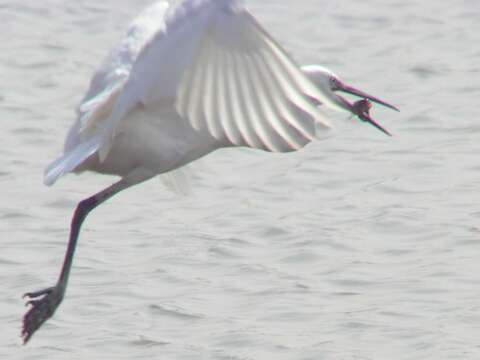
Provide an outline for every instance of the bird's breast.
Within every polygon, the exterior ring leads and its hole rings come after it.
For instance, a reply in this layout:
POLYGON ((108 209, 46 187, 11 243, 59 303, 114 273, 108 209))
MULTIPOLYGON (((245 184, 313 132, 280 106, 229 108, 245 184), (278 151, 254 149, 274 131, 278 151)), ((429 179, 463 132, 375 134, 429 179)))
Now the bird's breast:
POLYGON ((220 142, 204 131, 194 129, 187 121, 179 116, 174 108, 153 109, 143 106, 139 106, 133 111, 129 113, 116 134, 110 152, 103 162, 99 161, 98 155, 94 154, 79 170, 92 170, 100 173, 124 176, 140 166, 157 174, 164 173, 182 166, 201 157, 222 146, 220 142))

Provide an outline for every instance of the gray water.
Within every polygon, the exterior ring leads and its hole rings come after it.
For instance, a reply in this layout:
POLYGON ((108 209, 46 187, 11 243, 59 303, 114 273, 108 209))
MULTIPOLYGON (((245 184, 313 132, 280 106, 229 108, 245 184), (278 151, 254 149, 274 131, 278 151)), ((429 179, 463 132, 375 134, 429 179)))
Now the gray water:
POLYGON ((394 134, 391 139, 357 120, 334 114, 335 132, 326 140, 314 142, 298 153, 275 155, 243 149, 217 151, 192 170, 191 195, 182 197, 168 190, 156 179, 128 190, 95 210, 87 220, 81 237, 66 299, 54 317, 36 333, 27 347, 21 347, 19 335, 24 308, 21 294, 52 285, 58 275, 66 245, 70 218, 77 202, 115 181, 99 174, 68 175, 51 188, 42 186, 43 167, 59 153, 67 129, 74 117, 73 109, 84 93, 92 72, 129 22, 151 0, 4 0, 0 2, 0 98, 1 159, 0 252, 0 358, 5 359, 356 359, 480 359, 480 334, 480 4, 479 0, 250 1, 250 7, 263 24, 302 64, 319 63, 333 69, 341 78, 402 108, 400 114, 376 106, 371 114, 394 134))

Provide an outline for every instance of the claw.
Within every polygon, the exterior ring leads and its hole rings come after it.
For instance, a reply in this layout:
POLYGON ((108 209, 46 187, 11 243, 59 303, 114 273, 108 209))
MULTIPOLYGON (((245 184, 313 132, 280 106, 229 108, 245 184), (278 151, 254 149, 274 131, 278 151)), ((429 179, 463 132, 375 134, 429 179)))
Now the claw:
POLYGON ((22 298, 36 298, 42 295, 45 295, 51 293, 54 289, 54 287, 51 287, 44 289, 34 292, 28 292, 23 295, 22 298))
POLYGON ((27 293, 22 297, 26 298, 27 297, 31 299, 25 304, 31 307, 24 316, 23 321, 23 326, 21 336, 23 340, 23 344, 26 344, 34 333, 40 328, 42 324, 52 316, 63 299, 64 291, 64 287, 55 286, 35 292, 27 293))

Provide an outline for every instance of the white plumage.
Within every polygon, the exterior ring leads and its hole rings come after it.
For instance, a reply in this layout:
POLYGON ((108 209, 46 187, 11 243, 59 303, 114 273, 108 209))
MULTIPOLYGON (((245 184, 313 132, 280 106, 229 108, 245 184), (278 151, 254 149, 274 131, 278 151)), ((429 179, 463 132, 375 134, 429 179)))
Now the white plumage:
POLYGON ((90 87, 78 110, 78 118, 69 132, 63 155, 46 169, 45 184, 53 184, 59 176, 72 171, 92 170, 104 173, 126 176, 130 170, 141 167, 146 176, 165 172, 181 166, 218 148, 228 146, 244 146, 278 152, 297 150, 312 140, 315 133, 315 122, 326 128, 330 126, 311 98, 325 104, 333 104, 331 100, 305 76, 296 64, 260 25, 239 0, 189 0, 172 9, 166 2, 157 2, 141 13, 128 28, 126 35, 110 54, 92 79, 90 87))
POLYGON ((371 105, 366 99, 353 104, 333 92, 346 91, 393 108, 392 106, 344 84, 328 70, 317 66, 300 68, 258 23, 240 0, 185 0, 174 9, 162 1, 153 4, 138 16, 129 27, 125 36, 109 55, 94 76, 88 90, 77 111, 77 119, 69 131, 62 156, 47 167, 44 182, 49 186, 66 173, 87 170, 121 176, 119 181, 79 203, 72 219, 69 242, 59 279, 53 287, 27 294, 31 307, 24 318, 22 334, 24 342, 52 315, 63 299, 81 226, 90 211, 120 191, 160 174, 172 171, 217 149, 230 146, 243 146, 277 152, 294 151, 304 146, 314 138, 316 128, 327 129, 330 125, 319 110, 321 104, 349 111, 387 133, 384 129, 369 117, 368 110, 371 105))

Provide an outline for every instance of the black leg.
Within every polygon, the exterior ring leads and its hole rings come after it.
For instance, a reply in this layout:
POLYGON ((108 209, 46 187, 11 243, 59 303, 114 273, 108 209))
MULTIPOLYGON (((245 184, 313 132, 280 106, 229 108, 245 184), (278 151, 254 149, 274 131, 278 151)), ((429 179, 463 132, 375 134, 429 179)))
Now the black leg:
POLYGON ((91 197, 84 200, 79 203, 72 218, 68 245, 64 260, 63 266, 58 280, 55 286, 34 292, 27 293, 23 296, 29 298, 28 304, 30 308, 23 318, 22 336, 24 344, 28 342, 31 336, 40 328, 42 324, 52 316, 64 297, 72 264, 74 254, 81 226, 86 217, 94 208, 125 188, 129 186, 125 181, 121 180, 120 181, 91 197))

